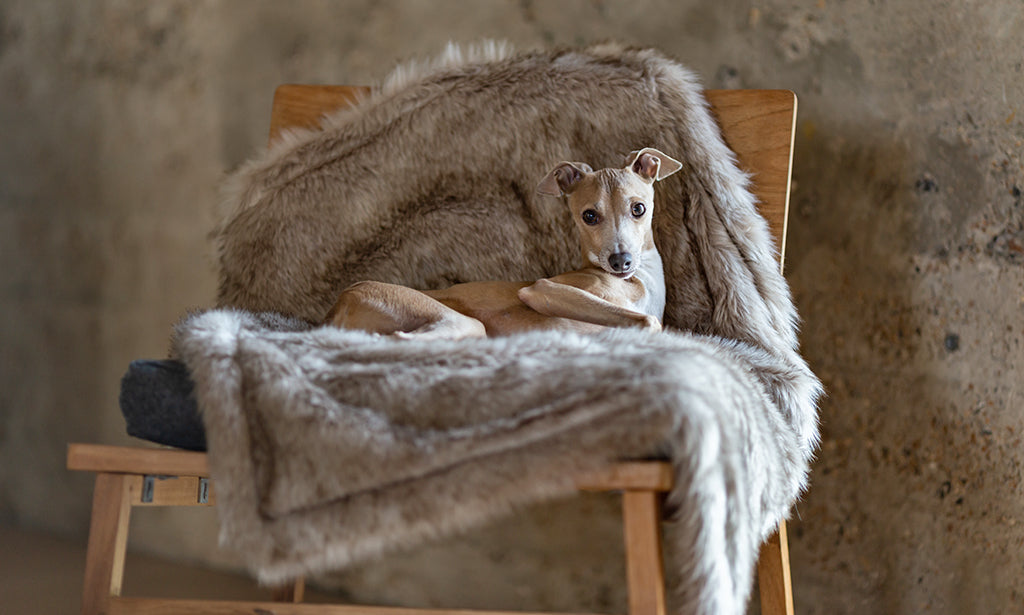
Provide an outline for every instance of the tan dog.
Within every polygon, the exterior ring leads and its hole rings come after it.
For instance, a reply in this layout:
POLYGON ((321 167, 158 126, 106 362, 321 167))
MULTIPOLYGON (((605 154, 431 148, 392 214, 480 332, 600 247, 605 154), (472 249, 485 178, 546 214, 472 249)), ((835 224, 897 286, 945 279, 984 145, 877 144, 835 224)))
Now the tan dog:
POLYGON ((607 168, 595 172, 585 163, 562 162, 538 184, 538 193, 559 197, 567 195, 568 204, 579 229, 584 268, 534 282, 487 281, 458 284, 442 290, 419 291, 404 286, 370 281, 356 283, 343 292, 325 319, 325 324, 409 338, 455 338, 505 335, 529 330, 554 329, 585 332, 607 327, 637 327, 660 330, 665 303, 665 284, 661 258, 654 243, 652 227, 654 183, 678 171, 682 164, 652 147, 630 153, 623 169, 607 168))

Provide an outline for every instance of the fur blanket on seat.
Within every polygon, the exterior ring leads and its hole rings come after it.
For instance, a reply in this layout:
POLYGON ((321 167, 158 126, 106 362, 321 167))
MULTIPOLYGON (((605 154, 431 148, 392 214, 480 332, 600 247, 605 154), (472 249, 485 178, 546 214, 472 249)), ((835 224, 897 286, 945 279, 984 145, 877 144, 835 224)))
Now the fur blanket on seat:
POLYGON ((759 546, 802 491, 817 438, 815 405, 820 385, 798 353, 794 309, 764 221, 689 72, 654 51, 602 46, 580 51, 513 55, 492 46, 467 55, 453 48, 436 64, 399 72, 367 101, 324 119, 321 129, 295 132, 235 174, 228 191, 226 216, 216 235, 222 263, 220 309, 188 317, 176 329, 175 350, 190 368, 205 423, 224 543, 240 551, 265 583, 320 571, 484 522, 527 503, 573 492, 575 474, 621 458, 667 457, 676 468, 666 543, 683 565, 671 572, 688 613, 742 613, 759 546), (441 343, 399 341, 356 332, 314 327, 342 287, 372 278, 426 289, 474 279, 537 279, 579 266, 578 244, 564 205, 533 193, 537 181, 559 160, 583 160, 597 167, 618 164, 627 151, 654 146, 684 162, 683 170, 657 187, 655 227, 669 288, 664 334, 616 330, 589 337, 552 333, 441 343))

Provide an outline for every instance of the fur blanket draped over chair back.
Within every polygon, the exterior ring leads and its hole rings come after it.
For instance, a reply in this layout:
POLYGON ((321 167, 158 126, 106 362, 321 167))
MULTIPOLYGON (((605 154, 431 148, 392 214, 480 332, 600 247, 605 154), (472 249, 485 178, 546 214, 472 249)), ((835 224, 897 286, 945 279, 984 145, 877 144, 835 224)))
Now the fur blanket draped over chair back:
POLYGON ((319 129, 289 132, 230 178, 216 241, 221 265, 219 308, 185 318, 175 331, 175 350, 190 368, 205 424, 224 542, 242 553, 262 580, 270 583, 339 566, 485 522, 533 501, 572 493, 575 474, 618 459, 663 456, 673 461, 676 477, 666 534, 682 613, 739 613, 744 611, 759 544, 785 516, 803 488, 817 439, 816 408, 820 385, 798 353, 795 311, 764 219, 689 70, 652 50, 605 45, 583 50, 514 54, 496 45, 465 51, 452 47, 438 61, 399 70, 362 103, 324 118, 319 129), (664 334, 615 329, 592 337, 546 331, 505 338, 438 342, 405 341, 316 326, 343 287, 368 278, 426 289, 482 279, 538 279, 579 267, 578 240, 564 205, 534 192, 535 185, 558 160, 580 160, 598 167, 619 166, 628 151, 653 146, 683 162, 683 170, 657 185, 654 220, 657 245, 665 262, 667 297, 664 334))

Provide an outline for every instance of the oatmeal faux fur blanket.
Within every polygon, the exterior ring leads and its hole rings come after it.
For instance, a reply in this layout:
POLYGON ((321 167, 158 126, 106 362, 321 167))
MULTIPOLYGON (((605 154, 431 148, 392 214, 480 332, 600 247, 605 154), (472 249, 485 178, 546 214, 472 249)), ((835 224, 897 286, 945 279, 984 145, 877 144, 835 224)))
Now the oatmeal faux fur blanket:
POLYGON ((666 535, 683 613, 741 613, 745 608, 758 548, 802 491, 817 437, 815 405, 820 385, 798 353, 794 309, 763 219, 689 72, 654 51, 602 46, 580 51, 513 55, 491 46, 470 54, 451 49, 438 63, 401 70, 358 107, 326 117, 320 129, 293 133, 235 175, 228 190, 226 218, 216 233, 221 263, 221 308, 186 318, 176 330, 175 349, 191 370, 205 424, 224 542, 242 553, 265 583, 317 572, 481 523, 533 501, 572 493, 575 474, 617 459, 665 456, 676 468, 666 535), (578 266, 578 245, 563 204, 534 193, 534 185, 560 160, 582 160, 596 167, 618 165, 627 151, 654 146, 684 162, 683 171, 657 185, 656 240, 665 261, 668 291, 665 334, 612 330, 592 337, 550 333, 454 342, 398 341, 368 334, 315 327, 342 287, 365 278, 429 288, 477 278, 536 279, 578 266))

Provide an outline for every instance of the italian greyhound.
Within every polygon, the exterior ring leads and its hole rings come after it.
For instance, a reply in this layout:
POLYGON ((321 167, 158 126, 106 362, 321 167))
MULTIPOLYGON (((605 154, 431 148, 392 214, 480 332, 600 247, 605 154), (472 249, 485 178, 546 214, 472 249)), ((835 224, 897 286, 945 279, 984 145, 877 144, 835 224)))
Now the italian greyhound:
POLYGON ((371 281, 359 282, 344 290, 325 319, 325 324, 406 338, 422 339, 500 336, 530 330, 548 329, 591 332, 607 327, 635 327, 660 331, 665 302, 665 285, 662 261, 655 245, 652 228, 654 183, 680 170, 682 164, 654 148, 647 148, 630 153, 623 168, 608 168, 595 171, 583 162, 560 162, 537 186, 538 193, 567 198, 568 206, 579 229, 584 268, 533 282, 482 281, 458 284, 442 290, 419 291, 403 286, 371 281))

